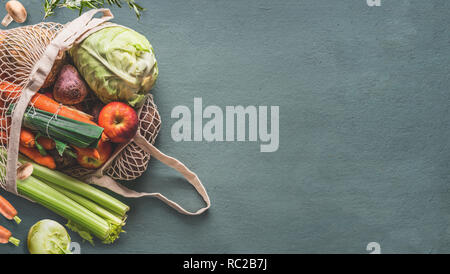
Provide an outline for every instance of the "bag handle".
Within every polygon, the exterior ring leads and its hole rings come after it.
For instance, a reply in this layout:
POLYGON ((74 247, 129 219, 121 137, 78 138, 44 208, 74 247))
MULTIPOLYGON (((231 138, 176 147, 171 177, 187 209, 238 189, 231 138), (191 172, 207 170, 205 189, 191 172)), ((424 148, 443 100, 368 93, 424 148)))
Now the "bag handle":
POLYGON ((187 215, 199 215, 209 209, 211 205, 210 199, 205 188, 196 174, 186 167, 183 163, 176 159, 163 153, 138 134, 134 138, 134 142, 145 151, 166 165, 176 170, 195 188, 197 192, 203 199, 206 204, 206 206, 194 212, 189 211, 185 209, 177 203, 169 199, 160 193, 151 193, 139 192, 129 189, 118 183, 108 176, 96 177, 94 176, 89 179, 90 182, 108 189, 125 197, 134 198, 142 197, 146 196, 155 197, 162 201, 180 213, 187 215))
POLYGON ((51 43, 57 45, 59 49, 64 51, 70 48, 83 34, 100 25, 114 18, 114 17, 109 9, 94 9, 84 13, 79 17, 65 25, 63 30, 59 33, 51 43), (102 13, 102 17, 98 18, 94 18, 94 16, 99 13, 102 13))

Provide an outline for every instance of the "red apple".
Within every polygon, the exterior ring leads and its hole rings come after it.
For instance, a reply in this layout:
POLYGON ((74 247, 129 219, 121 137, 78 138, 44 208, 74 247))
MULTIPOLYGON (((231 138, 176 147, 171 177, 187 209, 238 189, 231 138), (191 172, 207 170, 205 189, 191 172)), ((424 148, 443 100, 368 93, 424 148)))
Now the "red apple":
POLYGON ((135 135, 138 128, 138 118, 136 112, 133 108, 126 104, 122 102, 112 102, 104 106, 99 115, 98 122, 99 126, 104 127, 104 133, 109 137, 112 142, 117 143, 125 143, 132 139, 135 135))
POLYGON ((112 153, 112 146, 111 142, 100 142, 96 149, 88 148, 74 148, 77 152, 77 160, 80 166, 90 169, 97 169, 100 167, 108 160, 112 153))

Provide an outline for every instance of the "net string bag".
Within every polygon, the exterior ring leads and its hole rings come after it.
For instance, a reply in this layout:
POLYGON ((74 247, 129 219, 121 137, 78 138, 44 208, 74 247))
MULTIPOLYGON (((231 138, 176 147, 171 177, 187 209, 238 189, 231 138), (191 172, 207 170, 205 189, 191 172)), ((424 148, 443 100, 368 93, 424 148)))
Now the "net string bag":
MULTIPOLYGON (((53 66, 58 66, 66 51, 74 45, 80 43, 91 34, 103 28, 116 25, 109 22, 113 17, 109 9, 95 9, 87 12, 65 25, 54 23, 41 23, 36 25, 17 28, 0 32, 0 103, 0 144, 2 152, 0 156, 0 186, 10 192, 20 196, 17 191, 16 180, 16 170, 18 166, 19 139, 23 115, 33 95, 57 76, 51 73, 53 66), (7 111, 13 107, 12 113, 7 111), (101 17, 94 17, 100 13, 101 17)), ((86 182, 101 186, 125 197, 135 198, 148 196, 157 198, 181 213, 188 215, 198 215, 209 209, 211 203, 205 188, 196 174, 189 169, 180 161, 161 152, 153 145, 161 127, 161 119, 152 96, 148 95, 143 105, 138 109, 139 125, 136 135, 128 143, 119 145, 106 163, 100 168, 96 170, 90 170, 79 167, 70 168, 62 171, 74 177, 82 179, 86 182), (189 211, 160 193, 137 192, 122 185, 116 180, 134 180, 143 174, 146 170, 151 157, 176 170, 190 183, 202 198, 206 205, 195 212, 189 211)))

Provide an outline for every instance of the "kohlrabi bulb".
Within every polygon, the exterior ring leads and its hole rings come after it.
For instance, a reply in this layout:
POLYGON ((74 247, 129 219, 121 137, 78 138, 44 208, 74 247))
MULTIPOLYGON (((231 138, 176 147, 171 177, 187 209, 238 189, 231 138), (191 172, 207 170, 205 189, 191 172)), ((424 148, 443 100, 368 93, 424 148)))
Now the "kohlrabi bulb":
POLYGON ((69 248, 71 241, 70 237, 66 230, 62 225, 55 221, 47 219, 45 219, 38 222, 31 227, 28 234, 27 245, 28 243, 28 249, 31 254, 70 254, 69 248))

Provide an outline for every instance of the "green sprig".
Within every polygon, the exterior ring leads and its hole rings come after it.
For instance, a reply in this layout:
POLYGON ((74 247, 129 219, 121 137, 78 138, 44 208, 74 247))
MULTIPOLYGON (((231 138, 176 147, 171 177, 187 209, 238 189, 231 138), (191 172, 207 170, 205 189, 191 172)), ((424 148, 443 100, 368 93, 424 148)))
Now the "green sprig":
POLYGON ((66 8, 74 10, 78 10, 80 15, 85 9, 92 9, 104 7, 105 5, 116 6, 121 8, 124 2, 128 7, 134 11, 139 20, 141 16, 141 12, 146 10, 141 6, 134 0, 44 0, 44 11, 45 13, 44 18, 54 15, 56 8, 66 8))

